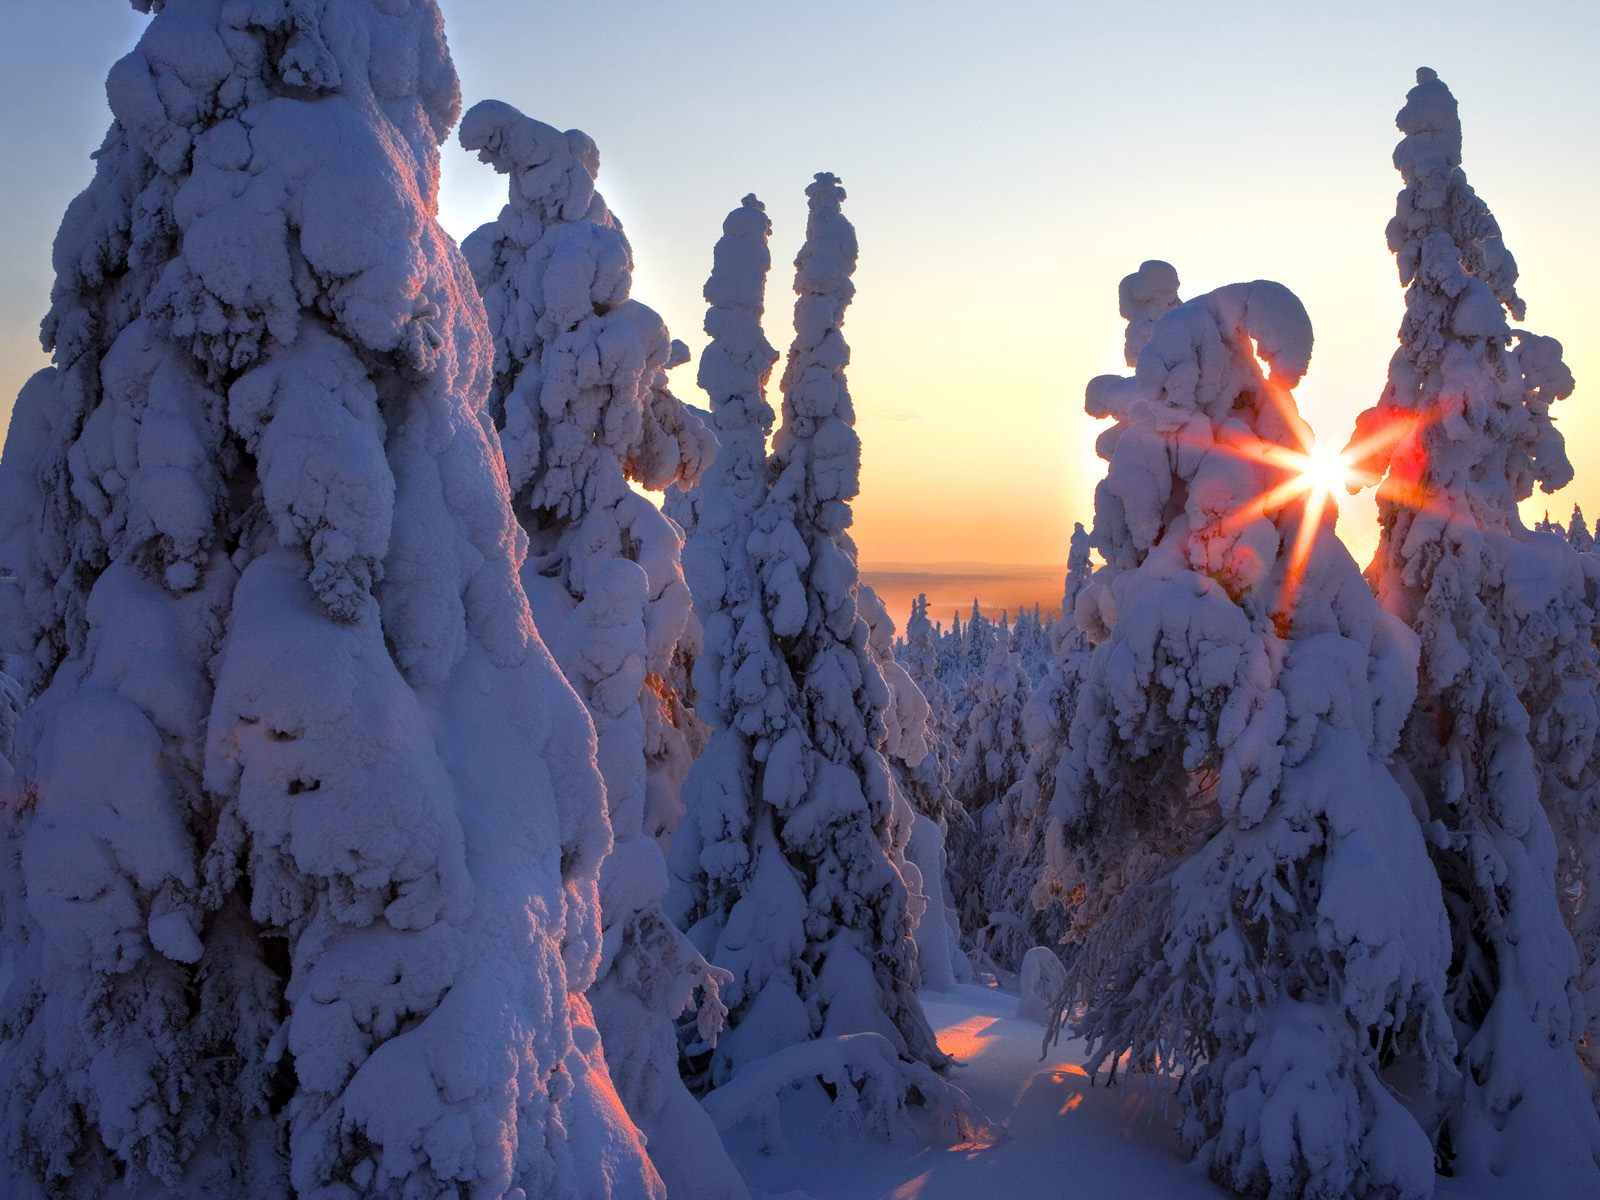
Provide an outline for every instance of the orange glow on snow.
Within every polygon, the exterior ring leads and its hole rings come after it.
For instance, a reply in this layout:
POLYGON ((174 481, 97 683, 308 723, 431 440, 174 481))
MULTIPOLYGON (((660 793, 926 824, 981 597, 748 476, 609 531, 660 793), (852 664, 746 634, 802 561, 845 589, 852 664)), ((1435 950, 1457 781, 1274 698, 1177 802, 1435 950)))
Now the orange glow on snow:
POLYGON ((1074 1093, 1068 1097, 1061 1107, 1057 1115, 1065 1115, 1080 1106, 1084 1098, 1082 1093, 1074 1093))
POLYGON ((940 1030, 936 1037, 941 1050, 957 1058, 970 1058, 982 1053, 988 1039, 987 1031, 998 1022, 998 1018, 981 1016, 972 1017, 940 1030))

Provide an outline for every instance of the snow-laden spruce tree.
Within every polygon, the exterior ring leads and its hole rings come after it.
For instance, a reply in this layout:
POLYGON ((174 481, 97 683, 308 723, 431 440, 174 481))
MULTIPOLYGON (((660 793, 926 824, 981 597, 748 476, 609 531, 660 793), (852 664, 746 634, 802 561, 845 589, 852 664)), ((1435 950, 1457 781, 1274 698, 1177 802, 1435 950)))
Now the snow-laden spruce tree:
MULTIPOLYGON (((1439 1148, 1448 1169, 1473 1176, 1522 1168, 1517 1186, 1532 1190, 1579 1174, 1600 1189, 1600 1122, 1585 1097, 1577 1056, 1580 961, 1561 918, 1556 879, 1600 881, 1597 869, 1597 712, 1594 607, 1581 560, 1563 541, 1523 529, 1516 506, 1538 487, 1555 491, 1573 474, 1549 409, 1574 388, 1557 342, 1508 327, 1525 312, 1515 288, 1517 269, 1496 222, 1461 170, 1462 133, 1454 97, 1432 70, 1422 69, 1396 121, 1403 135, 1393 157, 1404 183, 1387 233, 1406 291, 1406 312, 1382 397, 1359 421, 1352 451, 1379 486, 1380 546, 1368 574, 1383 606, 1411 626, 1420 638, 1419 695, 1403 743, 1403 764, 1434 831, 1431 840, 1455 939, 1450 998, 1461 1054, 1460 1089, 1448 1099, 1439 1148)), ((1592 956, 1595 916, 1569 912, 1592 956)))
MULTIPOLYGON (((786 722, 794 686, 773 642, 751 542, 757 512, 767 503, 767 441, 776 417, 764 393, 778 354, 763 334, 764 289, 770 266, 770 219, 756 196, 748 195, 725 219, 704 291, 708 306, 704 327, 711 338, 701 358, 697 381, 708 396, 719 448, 696 487, 696 522, 683 550, 683 570, 705 633, 694 676, 699 713, 711 730, 705 750, 692 766, 684 791, 685 815, 673 842, 671 912, 706 956, 719 955, 718 937, 751 880, 752 850, 761 854, 772 830, 753 830, 760 766, 756 756, 768 729, 786 722)), ((686 1046, 689 1079, 700 1091, 726 1079, 728 1072, 711 1070, 709 1041, 696 1036, 686 1046)))
POLYGON ((0 467, 0 563, 21 585, 4 633, 29 697, 15 755, 27 802, 7 813, 23 908, 6 914, 19 945, 0 1050, 11 1196, 443 1196, 661 1197, 660 1181, 615 1095, 584 996, 598 961, 597 870, 610 842, 589 723, 536 633, 517 574, 525 543, 512 514, 500 448, 485 409, 493 352, 469 270, 437 223, 438 146, 459 112, 458 85, 435 3, 145 3, 155 16, 106 87, 114 116, 90 186, 69 207, 54 249, 57 279, 43 333, 56 362, 23 389, 0 467))
POLYGON ((618 557, 638 563, 647 577, 645 686, 639 691, 649 769, 608 780, 612 806, 644 802, 644 827, 653 835, 667 835, 676 821, 678 794, 704 735, 680 688, 685 647, 697 645, 698 633, 680 563, 681 533, 655 506, 628 486, 630 480, 653 491, 694 483, 715 449, 715 439, 693 410, 671 394, 665 373, 688 357, 654 311, 631 297, 632 251, 619 222, 595 188, 600 159, 594 142, 579 130, 561 132, 497 101, 483 101, 465 115, 460 143, 509 178, 509 201, 498 218, 470 235, 462 245, 485 300, 496 352, 491 406, 505 446, 514 504, 532 545, 523 576, 539 625, 550 637, 588 593, 590 575, 618 557))
POLYGON ((1066 930, 1066 898, 1059 881, 1046 868, 1051 805, 1075 707, 1087 642, 1073 618, 1077 601, 1093 575, 1088 532, 1077 522, 1071 539, 1062 605, 1063 619, 1047 626, 1055 632, 1051 666, 1027 700, 1021 718, 1026 754, 1022 773, 1001 799, 994 821, 993 865, 982 881, 991 932, 987 949, 994 961, 1008 970, 1019 971, 1023 957, 1033 946, 1057 946, 1066 930))
POLYGON ((1425 1098, 1449 1071, 1454 1050, 1444 999, 1450 940, 1437 882, 1413 808, 1386 768, 1414 692, 1415 649, 1400 623, 1380 611, 1351 558, 1273 449, 1293 452, 1310 443, 1291 394, 1311 358, 1311 325, 1300 302, 1279 284, 1259 282, 1229 285, 1184 304, 1157 320, 1127 386, 1090 385, 1095 401, 1115 396, 1107 475, 1097 488, 1094 543, 1106 562, 1076 602, 1079 622, 1095 644, 1086 661, 1055 805, 1086 891, 1110 888, 1110 900, 1071 961, 1070 1019, 1091 1042, 1091 1067, 1165 1070, 1180 1075, 1181 1134, 1212 1178, 1246 1195, 1293 1197, 1424 1197, 1433 1191, 1433 1153, 1427 1133, 1382 1077, 1392 1069, 1425 1098))
MULTIPOLYGON (((1021 659, 999 635, 997 627, 990 627, 994 632, 981 676, 970 689, 971 702, 965 719, 951 792, 966 818, 950 837, 952 891, 957 895, 960 921, 982 949, 989 939, 991 882, 998 854, 1006 840, 1005 819, 1008 814, 1000 802, 1026 771, 1028 750, 1022 718, 1032 692, 1031 681, 1021 659)), ((969 632, 983 627, 969 621, 969 632)))
POLYGON ((716 443, 701 421, 668 391, 664 373, 684 357, 657 314, 630 296, 632 254, 620 225, 595 189, 599 153, 586 134, 556 130, 496 101, 484 101, 463 118, 460 142, 510 179, 509 200, 498 220, 473 233, 464 247, 488 309, 496 356, 491 408, 505 440, 515 507, 533 547, 522 576, 553 653, 594 719, 615 847, 601 869, 601 968, 590 995, 615 1083, 672 1194, 711 1197, 742 1196, 745 1190, 708 1120, 679 1078, 675 1017, 698 1000, 697 1023, 705 1036, 715 1036, 724 1011, 717 992, 724 975, 711 967, 662 911, 669 879, 663 849, 678 821, 679 794, 703 732, 688 703, 687 656, 699 648, 699 631, 680 564, 681 534, 676 525, 628 485, 630 478, 651 489, 693 484, 716 443))
POLYGON ((929 709, 927 733, 932 753, 910 781, 908 791, 914 807, 935 822, 941 831, 947 831, 956 809, 949 785, 954 766, 949 726, 950 700, 939 670, 942 637, 928 615, 927 595, 919 594, 913 601, 904 638, 897 643, 896 656, 928 703, 929 709))
POLYGON ((682 912, 697 943, 716 964, 730 970, 728 1031, 698 1066, 713 1090, 705 1102, 721 1125, 759 1114, 771 1122, 783 1083, 821 1078, 833 1094, 833 1122, 887 1134, 918 1111, 960 1112, 963 1098, 943 1086, 929 1067, 945 1063, 914 992, 918 981, 908 888, 895 862, 895 808, 891 773, 882 753, 889 695, 857 606, 857 558, 848 530, 861 457, 845 375, 849 354, 841 329, 857 253, 854 231, 840 209, 845 192, 832 175, 820 174, 810 186, 806 240, 796 261, 795 337, 783 377, 783 417, 764 476, 755 472, 770 415, 760 392, 771 358, 759 333, 760 283, 768 265, 765 218, 752 208, 729 217, 708 291, 721 331, 710 350, 721 365, 709 390, 724 448, 701 487, 700 514, 688 566, 708 629, 697 681, 713 734, 687 788, 688 812, 674 849, 682 912))
POLYGON ((1575 504, 1570 522, 1567 527, 1566 536, 1572 547, 1581 553, 1592 553, 1596 548, 1596 540, 1587 523, 1580 506, 1575 504))
POLYGON ((910 892, 910 918, 917 948, 920 979, 924 986, 943 989, 972 978, 971 964, 960 948, 960 919, 948 881, 949 870, 944 831, 928 813, 940 810, 944 790, 933 742, 930 704, 895 653, 894 625, 880 597, 866 582, 857 582, 857 607, 868 628, 868 651, 885 682, 888 698, 883 715, 885 734, 881 751, 890 771, 893 797, 890 830, 891 855, 910 892))

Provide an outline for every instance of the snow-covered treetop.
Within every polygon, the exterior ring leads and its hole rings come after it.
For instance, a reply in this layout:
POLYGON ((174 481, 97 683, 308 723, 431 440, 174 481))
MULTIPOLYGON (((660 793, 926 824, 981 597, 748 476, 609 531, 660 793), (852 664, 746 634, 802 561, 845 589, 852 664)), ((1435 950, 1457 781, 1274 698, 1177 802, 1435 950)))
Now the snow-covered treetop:
POLYGON ((490 406, 500 427, 512 489, 520 507, 559 520, 578 517, 617 488, 612 465, 650 490, 695 482, 716 442, 696 415, 667 391, 664 372, 688 359, 654 310, 630 298, 633 253, 620 224, 594 187, 600 160, 595 142, 579 130, 559 131, 497 100, 474 104, 461 123, 460 143, 510 179, 509 201, 497 220, 477 230, 462 244, 485 301, 495 339, 495 379, 490 406))
MULTIPOLYGON (((1135 379, 1122 381, 1123 395, 1136 401, 1121 407, 1118 424, 1101 436, 1102 446, 1119 465, 1097 487, 1094 544, 1108 563, 1127 568, 1142 560, 1165 530, 1175 479, 1190 481, 1178 498, 1188 510, 1191 530, 1215 528, 1218 535, 1194 541, 1213 560, 1202 566, 1233 578, 1237 586, 1247 586, 1272 555, 1249 542, 1253 525, 1230 520, 1237 502, 1262 493, 1255 480, 1263 469, 1246 454, 1209 455, 1213 442, 1234 440, 1309 445, 1309 432, 1291 406, 1279 405, 1272 396, 1296 385, 1309 365, 1312 343, 1311 324, 1302 304, 1286 287, 1266 280, 1226 286, 1175 308, 1156 325, 1140 355, 1135 379), (1155 406, 1154 419, 1132 419, 1140 406, 1155 406)), ((1087 405, 1108 390, 1099 378, 1091 382, 1087 405)))
POLYGON ((1062 607, 1062 620, 1067 627, 1072 626, 1077 599, 1092 576, 1090 536, 1081 522, 1075 522, 1070 544, 1062 607))
MULTIPOLYGON (((775 498, 792 506, 825 533, 836 533, 848 528, 852 518, 848 502, 859 490, 860 439, 853 429, 854 411, 844 375, 850 351, 839 329, 855 290, 851 277, 859 254, 854 229, 841 211, 846 192, 834 175, 820 172, 805 191, 810 201, 805 242, 796 261, 795 335, 782 379, 784 424, 774 439, 773 457, 777 472, 773 487, 775 498)), ((774 629, 781 637, 796 631, 797 626, 790 613, 773 613, 774 629)))
POLYGON ((1580 506, 1575 504, 1570 522, 1566 531, 1567 539, 1574 549, 1584 553, 1593 552, 1596 548, 1596 540, 1588 525, 1580 506))
MULTIPOLYGON (((234 2, 219 13, 206 6, 169 6, 106 80, 115 123, 98 155, 95 181, 69 207, 53 250, 57 275, 42 337, 59 367, 46 403, 61 411, 49 430, 21 403, 9 456, 75 458, 74 502, 25 551, 12 538, 36 538, 17 527, 0 531, 12 564, 40 555, 39 570, 22 572, 19 668, 30 691, 83 634, 74 567, 134 552, 148 574, 178 593, 197 587, 218 529, 230 438, 259 460, 262 516, 279 542, 309 551, 314 592, 330 614, 350 620, 384 576, 383 559, 398 533, 394 477, 383 459, 382 417, 364 382, 372 372, 400 371, 425 380, 440 394, 470 395, 488 375, 478 305, 459 302, 466 279, 454 247, 436 224, 439 141, 458 115, 459 91, 436 5, 415 3, 399 16, 366 12, 342 26, 322 20, 322 6, 234 2), (319 437, 308 437, 306 423, 330 399, 335 415, 319 437), (144 409, 146 389, 154 397, 137 442, 123 414, 144 409), (184 365, 156 353, 159 339, 183 347, 184 365), (319 348, 331 334, 350 348, 338 355, 319 348), (286 103, 282 89, 331 104, 286 103), (370 137, 368 114, 379 114, 386 137, 370 137), (296 347, 296 354, 265 361, 273 347, 296 347)), ((391 619, 435 621, 435 635, 423 640, 396 629, 395 642, 425 657, 451 619, 396 605, 391 619)), ((510 532, 480 530, 492 543, 510 532)))
MULTIPOLYGON (((1179 304, 1177 273, 1171 265, 1158 260, 1148 260, 1137 271, 1124 277, 1119 283, 1119 310, 1126 321, 1124 357, 1128 367, 1135 367, 1157 321, 1179 304)), ((1133 378, 1113 373, 1092 378, 1085 391, 1085 408, 1090 417, 1123 419, 1137 398, 1138 390, 1133 378)), ((1120 433, 1120 423, 1102 432, 1096 443, 1096 453, 1109 462, 1120 433)))
POLYGON ((1506 316, 1521 321, 1526 307, 1516 290, 1517 266, 1486 203, 1472 190, 1461 167, 1462 135, 1455 98, 1432 70, 1421 68, 1396 121, 1403 135, 1393 157, 1404 183, 1386 235, 1407 293, 1399 346, 1391 360, 1387 385, 1377 405, 1360 417, 1352 445, 1359 448, 1357 466, 1377 477, 1396 467, 1384 489, 1395 499, 1415 491, 1450 491, 1471 502, 1478 519, 1509 519, 1516 503, 1530 496, 1536 484, 1546 492, 1558 490, 1573 478, 1562 437, 1548 414, 1551 404, 1570 395, 1575 385, 1555 339, 1510 329, 1506 316), (1410 437, 1385 436, 1385 430, 1415 427, 1426 450, 1418 457, 1410 437))
POLYGON ((1125 334, 1125 362, 1130 367, 1137 366, 1138 358, 1156 323, 1165 313, 1178 306, 1179 280, 1175 268, 1161 260, 1146 260, 1137 271, 1119 281, 1119 314, 1128 322, 1125 334))
POLYGON ((754 447, 762 456, 775 414, 765 398, 765 388, 778 355, 763 333, 764 287, 771 260, 768 244, 772 225, 761 202, 751 193, 725 218, 722 237, 715 246, 712 272, 705 283, 704 294, 709 306, 703 327, 711 339, 699 363, 698 383, 710 398, 719 433, 726 437, 740 430, 759 431, 762 440, 754 447))
POLYGON ((738 633, 747 624, 759 631, 763 623, 748 543, 755 514, 767 498, 766 445, 775 414, 764 393, 778 354, 762 332, 765 282, 771 259, 768 243, 772 226, 761 202, 750 194, 726 217, 703 292, 709 304, 704 326, 711 339, 700 360, 699 383, 708 395, 720 445, 697 490, 699 512, 695 529, 683 548, 683 569, 707 632, 695 679, 702 714, 715 726, 726 729, 734 699, 732 674, 750 653, 760 661, 753 670, 775 681, 776 671, 765 649, 765 637, 738 633))

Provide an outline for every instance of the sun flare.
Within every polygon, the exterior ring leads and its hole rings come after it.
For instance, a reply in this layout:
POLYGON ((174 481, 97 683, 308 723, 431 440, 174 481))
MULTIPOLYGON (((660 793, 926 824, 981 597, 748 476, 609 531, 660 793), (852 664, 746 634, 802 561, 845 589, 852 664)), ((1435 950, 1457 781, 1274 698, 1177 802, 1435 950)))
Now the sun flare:
POLYGON ((1299 471, 1307 492, 1322 492, 1335 497, 1346 490, 1351 478, 1351 471, 1343 453, 1328 446, 1313 444, 1305 454, 1299 471))

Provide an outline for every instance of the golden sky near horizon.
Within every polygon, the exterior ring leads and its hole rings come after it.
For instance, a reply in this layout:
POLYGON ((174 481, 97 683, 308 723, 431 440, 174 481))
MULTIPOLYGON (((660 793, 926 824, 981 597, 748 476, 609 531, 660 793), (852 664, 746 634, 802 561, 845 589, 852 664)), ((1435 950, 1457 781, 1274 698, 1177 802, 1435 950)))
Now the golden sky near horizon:
MULTIPOLYGON (((1074 519, 1091 523, 1096 424, 1082 413, 1083 386, 1093 374, 1122 369, 1116 283, 1146 257, 1173 262, 1187 298, 1236 279, 1277 278, 1304 300, 1318 337, 1312 366, 1297 398, 1320 438, 1340 443, 1380 391, 1404 301, 1383 235, 1399 182, 1390 162, 1396 112, 1419 64, 1435 66, 1461 101, 1467 175, 1495 212, 1521 268, 1530 328, 1562 339, 1580 392, 1556 410, 1579 479, 1555 498, 1535 497, 1525 514, 1600 513, 1600 353, 1595 347, 1600 246, 1592 204, 1600 189, 1600 114, 1589 72, 1598 20, 1588 6, 1552 4, 1519 9, 1519 61, 1539 65, 1539 77, 1507 82, 1505 46, 1484 32, 1502 11, 1489 4, 1419 4, 1398 16, 1382 6, 1123 5, 1114 12, 1052 4, 816 6, 828 19, 690 3, 667 25, 596 24, 593 13, 547 10, 516 26, 489 0, 444 0, 467 103, 495 94, 554 124, 583 126, 602 148, 601 188, 628 228, 638 262, 635 290, 698 353, 703 282, 723 214, 749 189, 766 199, 775 223, 768 321, 770 340, 786 348, 792 259, 803 235, 804 185, 818 168, 841 175, 861 244, 857 299, 846 320, 865 463, 854 531, 864 562, 1061 563, 1074 519), (561 47, 610 38, 602 67, 561 47)), ((28 163, 0 186, 0 421, 23 378, 43 360, 31 341, 49 291, 48 241, 69 197, 90 177, 89 155, 107 119, 98 81, 142 21, 128 10, 87 30, 50 16, 21 21, 0 58, 0 103, 28 89, 31 119, 0 133, 5 161, 28 163)), ((498 210, 505 182, 453 145, 446 149, 441 221, 458 238, 498 210)), ((1377 539, 1371 495, 1343 500, 1340 533, 1363 562, 1377 539)), ((673 374, 678 394, 702 405, 692 363, 673 374)), ((55 13, 107 4, 64 0, 55 13)), ((619 5, 645 22, 650 6, 619 5)))

